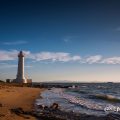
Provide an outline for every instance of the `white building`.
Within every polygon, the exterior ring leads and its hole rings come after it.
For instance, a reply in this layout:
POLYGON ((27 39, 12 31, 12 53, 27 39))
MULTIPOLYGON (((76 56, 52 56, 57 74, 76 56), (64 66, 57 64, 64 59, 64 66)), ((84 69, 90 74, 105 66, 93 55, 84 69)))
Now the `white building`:
POLYGON ((22 51, 20 51, 20 53, 18 55, 18 67, 17 76, 15 82, 20 83, 27 83, 27 80, 24 75, 24 55, 22 51))

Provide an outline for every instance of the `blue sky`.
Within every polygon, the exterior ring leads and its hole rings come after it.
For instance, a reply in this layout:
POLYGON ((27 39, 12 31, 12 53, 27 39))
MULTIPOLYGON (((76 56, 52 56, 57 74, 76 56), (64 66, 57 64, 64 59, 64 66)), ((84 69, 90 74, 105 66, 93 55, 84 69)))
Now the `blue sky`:
POLYGON ((53 81, 57 82, 62 81, 93 82, 104 82, 111 81, 120 82, 120 73, 119 75, 120 67, 120 27, 120 4, 119 0, 23 0, 10 0, 12 1, 6 0, 7 1, 1 0, 0 3, 0 66, 1 64, 0 73, 0 79, 15 78, 17 73, 17 55, 20 50, 23 50, 25 54, 25 72, 26 76, 33 79, 33 81, 53 81))

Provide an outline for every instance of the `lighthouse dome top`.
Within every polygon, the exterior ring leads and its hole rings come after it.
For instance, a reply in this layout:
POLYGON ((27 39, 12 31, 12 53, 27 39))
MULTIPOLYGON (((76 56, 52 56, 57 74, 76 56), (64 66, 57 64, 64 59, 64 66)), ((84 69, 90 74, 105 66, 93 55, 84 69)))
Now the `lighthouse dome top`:
POLYGON ((24 57, 24 55, 23 51, 20 51, 18 55, 18 57, 24 57))

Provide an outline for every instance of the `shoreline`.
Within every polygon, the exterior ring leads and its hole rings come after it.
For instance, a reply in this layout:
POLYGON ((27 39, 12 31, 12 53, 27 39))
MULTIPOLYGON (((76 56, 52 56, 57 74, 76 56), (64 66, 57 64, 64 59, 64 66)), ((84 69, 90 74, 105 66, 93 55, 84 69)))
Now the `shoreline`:
POLYGON ((25 119, 34 120, 96 120, 94 119, 101 120, 120 120, 120 115, 112 114, 104 115, 106 116, 101 116, 89 115, 81 113, 67 112, 63 110, 60 109, 59 103, 54 103, 50 106, 47 106, 43 104, 37 105, 35 108, 35 101, 37 98, 41 99, 43 98, 39 95, 46 90, 42 88, 26 87, 21 87, 1 85, 0 83, 0 120, 27 120, 25 119))
MULTIPOLYGON (((89 114, 80 112, 66 111, 66 109, 60 109, 64 106, 60 106, 62 105, 58 102, 52 100, 56 98, 56 96, 52 95, 54 96, 53 98, 49 91, 51 91, 51 89, 46 90, 49 92, 45 94, 47 95, 41 95, 42 97, 42 99, 41 99, 36 102, 36 106, 37 110, 34 114, 38 119, 41 118, 43 119, 41 120, 96 120, 94 119, 101 120, 120 120, 120 114, 114 113, 110 113, 102 115, 93 114, 89 114), (52 101, 50 102, 49 100, 49 103, 48 105, 45 101, 46 98, 50 100, 52 101), (48 97, 50 96, 50 98, 48 97), (43 98, 44 100, 42 100, 43 98)), ((57 92, 57 90, 54 91, 57 92)), ((44 90, 43 94, 45 92, 44 90)))
MULTIPOLYGON (((110 114, 103 116, 98 116, 85 114, 79 113, 79 114, 77 113, 62 111, 58 108, 58 109, 52 106, 54 106, 53 104, 51 107, 45 106, 44 110, 43 108, 38 112, 37 112, 32 115, 37 116, 35 117, 39 119, 37 120, 41 119, 39 120, 43 119, 41 120, 97 120, 95 119, 100 120, 120 120, 120 115, 114 114, 110 114)), ((55 102, 54 104, 56 104, 55 102)))

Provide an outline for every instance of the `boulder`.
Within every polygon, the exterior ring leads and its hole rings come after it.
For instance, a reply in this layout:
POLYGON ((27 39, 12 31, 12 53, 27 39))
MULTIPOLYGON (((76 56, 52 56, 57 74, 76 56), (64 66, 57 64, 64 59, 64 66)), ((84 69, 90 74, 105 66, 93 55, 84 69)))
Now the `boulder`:
POLYGON ((42 111, 45 107, 45 105, 38 105, 38 109, 42 109, 42 111))
POLYGON ((18 114, 24 114, 24 112, 22 108, 14 108, 16 109, 11 109, 11 112, 18 114))
POLYGON ((54 103, 49 107, 53 109, 58 109, 59 107, 58 103, 54 103))

